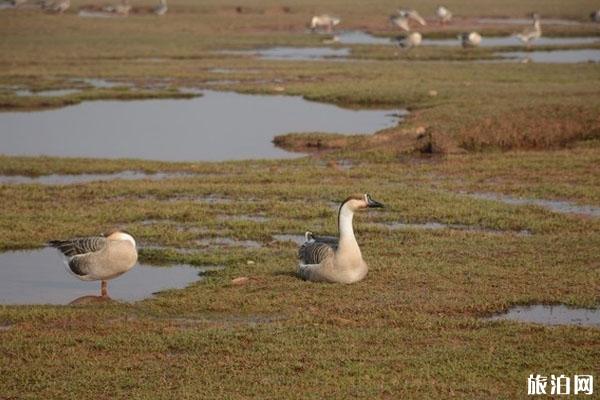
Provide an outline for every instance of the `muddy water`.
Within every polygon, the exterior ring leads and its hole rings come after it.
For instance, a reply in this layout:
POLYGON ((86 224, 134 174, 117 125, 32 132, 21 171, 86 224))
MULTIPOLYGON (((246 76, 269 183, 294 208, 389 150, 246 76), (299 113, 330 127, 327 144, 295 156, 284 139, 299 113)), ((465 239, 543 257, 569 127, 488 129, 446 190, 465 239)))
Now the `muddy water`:
POLYGON ((307 101, 299 97, 285 96, 246 95, 226 92, 205 91, 202 97, 182 100, 106 101, 85 102, 75 106, 36 112, 12 112, 0 113, 0 154, 37 156, 42 155, 65 157, 129 158, 175 161, 212 161, 265 158, 289 158, 298 156, 275 147, 271 142, 274 136, 291 132, 371 133, 397 124, 400 120, 388 110, 349 110, 332 105, 307 101))
MULTIPOLYGON (((99 295, 99 282, 87 282, 81 281, 69 273, 65 260, 56 249, 46 248, 45 249, 22 251, 12 251, 0 253, 0 304, 67 304, 80 297, 90 295, 99 295)), ((125 274, 108 282, 109 295, 113 300, 130 301, 144 299, 162 290, 183 288, 200 279, 201 268, 184 265, 176 265, 168 267, 159 267, 139 264, 125 274)))
POLYGON ((495 53, 498 56, 522 62, 551 63, 565 63, 600 62, 600 50, 594 49, 578 49, 576 50, 535 51, 507 52, 495 53))
POLYGON ((496 201, 512 205, 533 205, 548 209, 553 212, 571 214, 577 214, 595 217, 600 217, 600 207, 589 205, 578 205, 570 202, 564 201, 540 199, 526 198, 522 198, 492 193, 463 193, 471 197, 479 199, 496 201))
POLYGON ((346 58, 350 53, 350 49, 345 48, 311 47, 273 47, 273 48, 250 50, 246 51, 227 51, 222 53, 230 54, 253 55, 263 59, 280 60, 308 61, 323 60, 329 60, 333 61, 338 60, 346 60, 346 58))
POLYGON ((0 184, 31 184, 54 185, 64 185, 85 183, 92 182, 120 180, 140 180, 144 179, 153 180, 158 180, 185 177, 194 175, 179 173, 160 173, 152 174, 136 171, 123 171, 123 172, 104 174, 79 174, 75 175, 67 174, 55 174, 33 177, 18 175, 11 176, 9 175, 0 175, 0 184))
MULTIPOLYGON (((395 38, 378 37, 362 31, 344 31, 336 35, 340 44, 364 44, 383 45, 396 44, 395 38)), ((600 42, 600 37, 542 37, 535 41, 535 45, 571 45, 590 44, 600 42)), ((521 45, 521 42, 514 36, 494 36, 488 37, 484 36, 482 40, 481 47, 491 47, 514 46, 521 45)), ((429 39, 425 36, 422 41, 421 45, 426 46, 461 46, 461 41, 457 38, 435 39, 429 39)))
POLYGON ((489 320, 507 320, 548 325, 570 325, 585 326, 600 327, 600 309, 594 309, 572 308, 561 305, 552 306, 548 305, 532 305, 530 306, 520 306, 511 308, 508 312, 490 317, 489 320))

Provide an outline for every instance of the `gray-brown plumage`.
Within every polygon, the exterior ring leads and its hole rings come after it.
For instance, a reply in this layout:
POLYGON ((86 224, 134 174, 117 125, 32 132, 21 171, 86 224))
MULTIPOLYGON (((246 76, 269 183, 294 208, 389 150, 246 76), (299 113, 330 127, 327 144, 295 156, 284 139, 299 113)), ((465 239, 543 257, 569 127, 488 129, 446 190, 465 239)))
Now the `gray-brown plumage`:
POLYGON ((298 255, 300 260, 298 270, 299 276, 305 280, 321 282, 353 283, 361 280, 367 275, 368 267, 364 261, 353 233, 352 220, 354 212, 360 209, 382 207, 381 203, 374 201, 368 194, 348 197, 341 205, 338 214, 338 225, 340 237, 318 236, 307 231, 305 235, 306 241, 300 246, 298 255))
POLYGON ((96 280, 102 280, 102 296, 107 296, 106 281, 120 276, 132 268, 137 261, 137 253, 135 241, 132 236, 125 232, 115 231, 102 236, 84 237, 65 240, 50 240, 49 245, 58 249, 68 258, 68 265, 70 269, 77 278, 87 281, 96 280))

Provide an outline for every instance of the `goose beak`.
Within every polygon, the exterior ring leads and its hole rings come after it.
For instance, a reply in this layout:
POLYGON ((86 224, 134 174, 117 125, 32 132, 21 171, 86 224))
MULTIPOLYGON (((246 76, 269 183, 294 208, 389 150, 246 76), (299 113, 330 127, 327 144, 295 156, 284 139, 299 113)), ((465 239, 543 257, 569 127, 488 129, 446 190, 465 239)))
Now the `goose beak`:
POLYGON ((383 208, 384 206, 383 204, 379 202, 374 200, 369 196, 367 198, 367 207, 370 208, 383 208))

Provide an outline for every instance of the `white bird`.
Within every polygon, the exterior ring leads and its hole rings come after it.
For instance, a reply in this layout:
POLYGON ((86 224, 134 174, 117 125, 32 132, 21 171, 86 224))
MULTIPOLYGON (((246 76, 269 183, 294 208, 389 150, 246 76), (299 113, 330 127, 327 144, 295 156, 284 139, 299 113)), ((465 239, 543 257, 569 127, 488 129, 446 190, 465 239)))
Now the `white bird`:
POLYGON ((480 45, 482 40, 482 39, 481 35, 477 32, 472 32, 468 33, 470 32, 461 33, 458 37, 461 41, 462 46, 465 48, 472 47, 476 47, 480 45))
POLYGON ((392 15, 389 19, 392 24, 400 28, 405 31, 410 31, 410 20, 413 20, 420 24, 420 25, 425 26, 426 24, 425 20, 421 17, 417 11, 413 9, 400 9, 396 11, 396 14, 392 15))
POLYGON ((47 0, 42 3, 42 9, 43 9, 49 12, 58 13, 64 13, 70 6, 70 0, 47 0))
POLYGON ((533 25, 524 29, 521 33, 517 34, 516 37, 524 44, 528 47, 530 47, 532 43, 536 40, 541 37, 542 33, 540 19, 538 14, 533 14, 533 25))
POLYGON ((310 23, 310 29, 313 31, 323 28, 329 33, 333 31, 333 27, 337 25, 341 22, 340 18, 330 16, 326 14, 324 14, 317 16, 313 16, 310 23))
POLYGON ((153 9, 153 13, 160 16, 164 15, 168 11, 167 0, 159 0, 159 4, 155 7, 153 9))
POLYGON ((436 15, 440 21, 442 25, 450 22, 452 18, 452 13, 445 7, 441 5, 437 7, 436 11, 436 15))
POLYGON ((103 11, 113 13, 115 13, 119 15, 127 16, 129 13, 132 7, 129 2, 129 0, 121 0, 121 2, 113 6, 112 5, 104 7, 103 11))
POLYGON ((316 236, 309 232, 305 234, 306 242, 302 244, 299 250, 299 258, 298 275, 305 280, 317 282, 342 283, 352 283, 360 281, 367 275, 368 267, 363 258, 354 234, 352 223, 354 213, 362 209, 383 207, 382 204, 372 199, 368 194, 350 196, 340 206, 338 214, 338 221, 339 237, 324 237, 316 236))
POLYGON ((115 278, 127 272, 136 264, 138 256, 135 241, 131 235, 123 231, 116 230, 101 236, 84 237, 65 240, 51 240, 48 245, 56 248, 68 257, 68 265, 73 274, 80 279, 86 281, 101 280, 101 297, 108 297, 107 280, 115 278))
POLYGON ((420 45, 422 40, 422 36, 421 33, 417 32, 411 32, 406 35, 406 36, 399 38, 398 43, 399 46, 403 48, 411 48, 416 47, 420 45))
POLYGON ((600 9, 594 11, 590 14, 590 18, 592 21, 593 22, 600 22, 600 9))

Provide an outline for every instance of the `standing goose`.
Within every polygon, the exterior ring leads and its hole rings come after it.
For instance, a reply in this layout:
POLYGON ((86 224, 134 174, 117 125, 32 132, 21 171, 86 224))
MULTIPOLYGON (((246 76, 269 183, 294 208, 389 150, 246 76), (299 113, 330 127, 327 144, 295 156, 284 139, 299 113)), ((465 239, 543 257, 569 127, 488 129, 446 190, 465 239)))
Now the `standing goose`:
POLYGON ((136 264, 138 255, 136 248, 136 243, 132 236, 126 232, 116 230, 100 236, 84 237, 65 240, 53 240, 48 243, 51 247, 55 247, 68 257, 68 265, 73 274, 80 279, 86 281, 101 280, 101 297, 108 297, 106 281, 117 277, 128 271, 136 264))
POLYGON ((425 21, 416 10, 412 9, 398 9, 394 15, 390 16, 390 23, 400 28, 405 31, 410 31, 410 20, 416 21, 418 23, 423 26, 427 25, 425 21))
POLYGON ((590 14, 590 18, 592 22, 600 22, 600 9, 594 11, 590 14))
POLYGON ((310 232, 305 233, 306 241, 299 249, 299 260, 298 275, 305 280, 317 282, 342 283, 353 283, 362 280, 368 272, 368 267, 362 257, 360 249, 354 235, 352 223, 354 213, 359 210, 370 208, 382 208, 382 204, 372 199, 369 194, 349 196, 339 207, 338 218, 339 237, 317 237, 310 232))
POLYGON ((541 24, 540 19, 538 14, 533 14, 533 25, 530 27, 528 27, 518 34, 516 36, 519 40, 529 48, 536 39, 540 38, 542 33, 541 28, 541 24))
POLYGON ((318 29, 325 28, 326 32, 330 33, 333 31, 333 27, 337 25, 341 22, 340 18, 330 16, 326 14, 324 14, 317 16, 313 16, 310 23, 310 28, 313 32, 318 29))
POLYGON ((452 18, 452 13, 445 7, 441 5, 437 7, 436 11, 436 15, 440 21, 441 24, 443 25, 450 22, 452 18))
POLYGON ((153 13, 160 16, 164 15, 168 11, 167 0, 159 0, 159 5, 153 8, 153 13))
POLYGON ((465 33, 461 33, 458 37, 462 44, 463 48, 476 47, 477 47, 481 44, 482 38, 480 34, 476 32, 463 32, 465 33))

